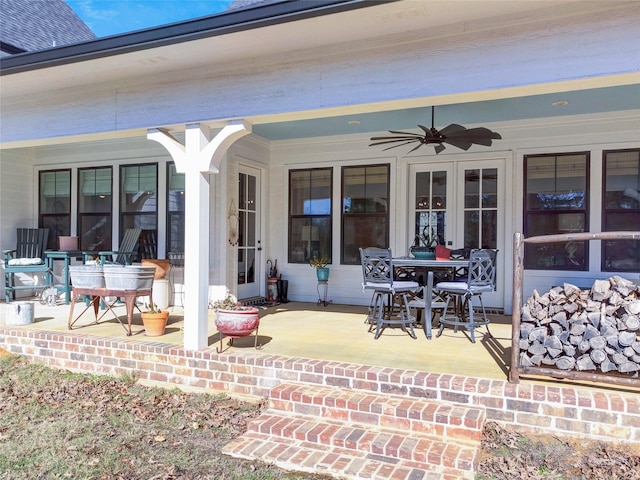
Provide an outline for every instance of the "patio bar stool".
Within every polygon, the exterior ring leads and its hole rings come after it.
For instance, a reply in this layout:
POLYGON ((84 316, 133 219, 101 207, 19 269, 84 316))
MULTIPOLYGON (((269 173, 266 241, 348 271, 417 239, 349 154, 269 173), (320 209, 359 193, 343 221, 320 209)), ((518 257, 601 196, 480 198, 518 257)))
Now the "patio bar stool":
POLYGON ((444 310, 439 320, 439 328, 437 338, 441 335, 445 326, 453 326, 456 333, 459 326, 465 328, 469 331, 471 343, 475 343, 475 327, 486 326, 490 336, 491 334, 488 328, 490 321, 486 314, 485 308, 482 299, 482 294, 495 291, 496 267, 497 250, 483 249, 481 250, 472 250, 470 256, 467 281, 439 282, 434 289, 436 293, 446 298, 444 310), (482 319, 477 319, 474 315, 473 297, 478 297, 482 310, 482 319))
POLYGON ((391 250, 372 247, 367 248, 359 248, 360 252, 363 275, 363 289, 373 291, 367 319, 370 326, 369 331, 376 327, 374 338, 378 339, 385 325, 400 325, 403 331, 407 333, 413 338, 417 338, 413 329, 415 318, 411 313, 409 306, 409 295, 414 293, 419 287, 419 283, 412 281, 400 281, 394 280, 394 271, 391 250))

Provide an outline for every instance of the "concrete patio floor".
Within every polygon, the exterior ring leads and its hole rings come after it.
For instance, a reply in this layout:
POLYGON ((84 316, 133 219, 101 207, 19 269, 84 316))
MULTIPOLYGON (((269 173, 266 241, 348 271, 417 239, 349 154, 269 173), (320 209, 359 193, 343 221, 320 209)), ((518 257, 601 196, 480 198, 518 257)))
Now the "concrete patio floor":
MULTIPOLYGON (((417 338, 413 339, 399 328, 386 328, 377 341, 365 322, 367 307, 337 304, 318 305, 314 303, 291 302, 260 308, 259 344, 261 353, 308 359, 336 361, 357 364, 414 370, 438 374, 447 374, 507 381, 511 352, 511 316, 491 315, 490 336, 486 327, 476 328, 476 344, 471 342, 467 331, 463 329, 456 332, 447 327, 441 336, 436 338, 437 316, 434 321, 433 338, 428 340, 420 326, 415 329, 417 338)), ((92 311, 88 310, 76 320, 72 330, 67 327, 71 307, 59 300, 56 306, 41 305, 37 299, 22 298, 18 301, 32 301, 34 305, 34 322, 20 328, 51 331, 135 341, 183 345, 184 312, 182 306, 169 306, 170 314, 165 334, 158 337, 145 336, 140 313, 135 309, 132 324, 132 336, 128 337, 122 325, 108 312, 96 326, 92 311)), ((580 386, 589 389, 604 389, 612 391, 640 392, 637 388, 538 376, 532 377, 520 376, 521 381, 535 384, 580 386)), ((234 340, 232 346, 228 346, 228 339, 223 340, 223 351, 220 355, 254 350, 254 335, 234 340)), ((218 347, 220 338, 214 323, 215 312, 209 309, 209 347, 218 347)), ((5 325, 8 305, 0 301, 0 325, 5 325)), ((118 305, 114 309, 126 326, 126 313, 124 305, 118 305)), ((83 311, 85 305, 79 301, 75 306, 74 319, 83 311)))
MULTIPOLYGON (((398 328, 386 328, 377 341, 365 322, 367 307, 349 305, 329 304, 325 306, 311 303, 291 302, 267 307, 260 307, 259 343, 263 353, 391 367, 505 380, 507 376, 511 341, 510 317, 493 314, 490 329, 492 336, 487 335, 487 327, 476 329, 476 343, 472 344, 465 329, 455 332, 447 327, 439 338, 428 339, 421 328, 416 328, 416 340, 398 328)), ((133 337, 127 337, 125 330, 108 311, 98 324, 93 324, 93 313, 88 309, 75 323, 72 331, 67 326, 71 306, 60 302, 54 307, 43 305, 32 299, 21 299, 34 302, 34 323, 23 326, 29 329, 45 330, 113 338, 183 345, 184 312, 181 306, 169 306, 170 315, 165 335, 158 337, 145 337, 139 312, 134 313, 132 325, 133 337)), ((234 340, 231 347, 224 351, 253 349, 254 340, 252 336, 234 340)), ((209 346, 219 345, 219 337, 214 322, 215 312, 209 310, 209 346)), ((5 324, 8 305, 0 302, 0 324, 5 324)), ((114 307, 126 325, 125 306, 114 307)), ((76 303, 74 318, 84 309, 84 304, 76 303)), ((227 348, 227 338, 222 347, 227 348)))

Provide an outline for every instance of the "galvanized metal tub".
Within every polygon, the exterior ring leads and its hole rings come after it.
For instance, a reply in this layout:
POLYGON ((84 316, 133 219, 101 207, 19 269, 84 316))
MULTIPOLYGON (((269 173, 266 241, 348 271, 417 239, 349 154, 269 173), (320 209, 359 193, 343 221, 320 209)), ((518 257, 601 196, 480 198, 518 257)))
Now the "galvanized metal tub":
POLYGON ((105 264, 103 268, 106 288, 113 290, 140 290, 152 288, 156 269, 154 266, 149 266, 129 265, 125 266, 121 265, 111 265, 105 264))
POLYGON ((80 265, 74 266, 69 266, 69 271, 71 278, 71 282, 74 287, 81 288, 105 288, 105 280, 102 265, 80 265))

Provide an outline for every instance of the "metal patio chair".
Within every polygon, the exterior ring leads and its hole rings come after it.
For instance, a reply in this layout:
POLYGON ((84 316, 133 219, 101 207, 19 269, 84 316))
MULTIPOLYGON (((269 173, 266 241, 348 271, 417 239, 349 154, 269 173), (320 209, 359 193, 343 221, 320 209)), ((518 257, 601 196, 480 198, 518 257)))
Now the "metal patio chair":
POLYGON ((3 250, 4 269, 5 281, 5 295, 6 303, 10 303, 11 299, 15 300, 15 294, 16 290, 25 290, 44 289, 51 285, 52 280, 50 266, 45 257, 45 251, 49 234, 49 228, 18 228, 16 248, 9 250, 3 250), (27 285, 17 285, 15 281, 15 276, 20 273, 27 274, 33 274, 42 273, 46 274, 44 283, 40 285, 35 284, 27 285))
POLYGON ((446 303, 439 321, 439 329, 437 336, 441 335, 445 326, 453 326, 456 332, 459 326, 465 328, 470 332, 471 342, 475 344, 475 328, 486 325, 489 336, 491 334, 488 328, 490 321, 486 314, 485 308, 482 299, 482 294, 495 291, 496 267, 497 250, 484 249, 482 250, 472 250, 470 256, 467 281, 438 282, 434 289, 437 294, 442 295, 446 298, 446 303), (474 315, 473 297, 478 297, 482 310, 482 319, 478 320, 474 315))
POLYGON ((363 275, 363 289, 373 291, 367 319, 370 326, 369 332, 375 324, 376 329, 374 338, 378 339, 385 325, 400 325, 403 331, 409 334, 412 338, 416 338, 413 328, 416 319, 411 314, 409 306, 409 296, 419 288, 419 283, 412 281, 398 281, 394 279, 394 271, 391 250, 372 247, 360 249, 361 262, 363 275))

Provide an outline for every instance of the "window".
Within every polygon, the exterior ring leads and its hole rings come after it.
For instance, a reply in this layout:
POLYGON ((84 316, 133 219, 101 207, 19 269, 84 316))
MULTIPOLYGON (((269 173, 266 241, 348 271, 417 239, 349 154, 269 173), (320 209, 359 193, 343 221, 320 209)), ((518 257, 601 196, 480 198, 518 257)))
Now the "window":
POLYGON ((157 233, 157 164, 145 164, 143 165, 120 166, 120 233, 122 238, 127 228, 139 228, 143 230, 153 230, 157 233))
POLYGON ((87 251, 106 251, 112 249, 112 170, 110 166, 101 168, 84 168, 78 170, 78 232, 81 236, 79 240, 79 249, 87 251))
POLYGON ((333 168, 318 168, 314 169, 290 170, 289 175, 289 228, 288 261, 292 263, 308 263, 312 257, 325 257, 331 260, 332 256, 332 184, 333 168))
POLYGON ((39 228, 49 228, 49 233, 47 249, 58 250, 58 236, 70 236, 71 220, 71 170, 67 170, 41 171, 39 177, 39 228))
MULTIPOLYGON (((524 235, 528 237, 542 235, 588 231, 588 203, 589 153, 569 153, 568 154, 534 155, 526 156, 524 160, 525 181, 524 204, 524 235)), ((565 243, 531 244, 525 245, 525 268, 533 269, 564 270, 588 270, 588 242, 569 242, 565 243)))
MULTIPOLYGON (((607 151, 603 152, 603 195, 604 203, 602 213, 602 231, 620 231, 637 230, 640 226, 640 148, 631 150, 607 151)), ((631 271, 636 272, 640 270, 640 241, 628 240, 602 241, 602 271, 631 271)))
POLYGON ((389 187, 390 167, 388 163, 383 165, 353 166, 342 168, 342 221, 341 260, 342 264, 360 264, 359 248, 373 247, 388 248, 389 242, 389 187))
POLYGON ((175 163, 167 163, 167 170, 167 248, 169 253, 184 253, 185 225, 185 174, 176 172, 175 163))

